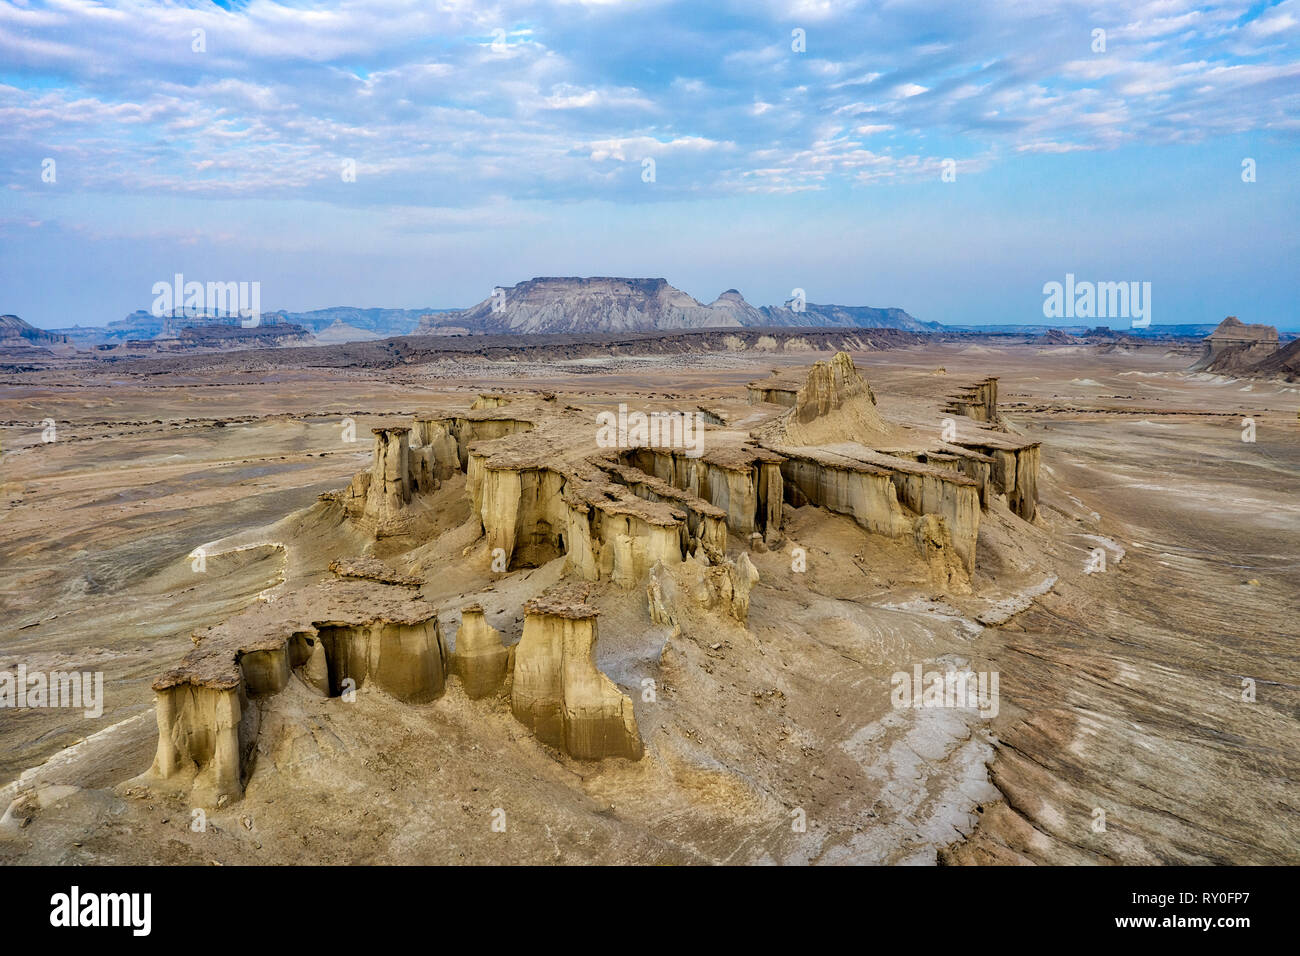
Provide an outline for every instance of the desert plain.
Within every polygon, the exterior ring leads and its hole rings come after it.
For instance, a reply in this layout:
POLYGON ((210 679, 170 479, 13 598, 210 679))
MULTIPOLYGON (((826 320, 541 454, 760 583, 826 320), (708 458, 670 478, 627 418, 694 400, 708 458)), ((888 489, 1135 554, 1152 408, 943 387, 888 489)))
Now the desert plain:
POLYGON ((258 703, 261 730, 242 796, 209 807, 143 780, 159 745, 153 681, 193 648, 192 633, 325 577, 335 559, 372 555, 415 577, 453 639, 462 608, 476 604, 508 645, 519 642, 525 603, 562 579, 562 559, 496 573, 486 566, 463 475, 441 482, 417 541, 377 540, 343 521, 320 500, 371 466, 371 430, 468 407, 479 394, 552 395, 580 420, 611 408, 717 409, 738 429, 752 421, 745 384, 772 375, 797 379, 831 352, 792 350, 495 359, 478 353, 421 363, 327 362, 276 350, 180 360, 57 363, 0 375, 0 669, 102 671, 103 714, 68 708, 0 709, 0 862, 7 864, 683 864, 1300 863, 1300 605, 1300 387, 1187 371, 1192 358, 1177 349, 974 344, 957 341, 850 353, 885 418, 940 432, 953 388, 998 376, 1000 412, 1010 433, 1042 444, 1036 516, 1028 522, 995 501, 983 512, 968 588, 940 588, 911 547, 812 504, 786 508, 780 535, 768 546, 732 534, 726 550, 757 568, 746 621, 701 612, 672 627, 651 620, 645 587, 595 581, 588 599, 600 612, 594 663, 633 702, 643 757, 581 760, 539 740, 499 694, 471 700, 455 676, 436 700, 411 704, 366 685, 350 700, 313 693, 299 681, 258 703), (998 675, 997 709, 892 707, 891 676, 918 666, 998 675))

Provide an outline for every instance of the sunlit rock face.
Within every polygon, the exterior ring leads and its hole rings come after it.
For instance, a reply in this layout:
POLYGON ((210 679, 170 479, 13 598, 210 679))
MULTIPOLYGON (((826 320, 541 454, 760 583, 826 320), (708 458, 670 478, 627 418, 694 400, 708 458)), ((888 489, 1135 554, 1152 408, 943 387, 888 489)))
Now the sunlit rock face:
POLYGON ((345 492, 344 503, 347 514, 378 536, 405 533, 409 520, 405 510, 412 498, 413 480, 409 439, 411 430, 407 427, 372 428, 375 439, 371 469, 355 476, 345 492))
POLYGON ((987 424, 996 424, 1000 421, 997 408, 998 396, 998 379, 993 376, 971 385, 960 387, 957 393, 950 397, 944 411, 987 424))
POLYGON ((876 399, 869 385, 858 373, 851 357, 846 352, 838 352, 830 362, 817 362, 813 366, 802 389, 797 393, 795 405, 795 417, 801 422, 807 422, 826 415, 850 403, 859 397, 867 399, 871 406, 876 406, 876 399))
POLYGON ((526 603, 523 636, 516 649, 512 687, 512 710, 516 718, 535 732, 538 739, 579 759, 618 757, 639 760, 644 752, 630 698, 594 666, 598 611, 586 602, 590 589, 581 585, 561 585, 526 603))
POLYGON ((464 311, 427 317, 420 331, 431 331, 442 323, 474 330, 522 333, 608 332, 698 328, 715 326, 740 327, 744 324, 764 324, 762 314, 746 304, 739 294, 725 295, 709 307, 659 278, 581 277, 538 277, 507 288, 464 311))
POLYGON ((1275 326, 1243 323, 1234 316, 1227 316, 1212 333, 1203 340, 1202 353, 1191 369, 1197 371, 1228 373, 1244 370, 1251 365, 1274 354, 1279 347, 1279 336, 1275 326))
POLYGON ((295 676, 324 696, 341 696, 369 686, 408 703, 426 703, 442 695, 449 662, 434 608, 417 597, 414 587, 363 577, 364 564, 346 568, 353 573, 284 595, 274 602, 258 602, 222 623, 195 633, 194 648, 182 661, 154 682, 159 739, 154 763, 146 778, 164 789, 189 792, 197 803, 210 806, 222 798, 239 799, 252 768, 259 728, 257 699, 279 694, 295 676))
POLYGON ((503 689, 512 665, 513 652, 504 646, 502 634, 487 623, 481 603, 463 607, 460 627, 456 635, 455 650, 452 656, 452 669, 462 682, 466 695, 473 700, 497 694, 503 689))

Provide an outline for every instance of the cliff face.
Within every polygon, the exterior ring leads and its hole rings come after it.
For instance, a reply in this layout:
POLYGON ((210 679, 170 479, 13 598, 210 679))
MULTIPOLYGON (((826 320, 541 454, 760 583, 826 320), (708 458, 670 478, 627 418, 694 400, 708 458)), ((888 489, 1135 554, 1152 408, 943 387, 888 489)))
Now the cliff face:
POLYGON ((579 759, 622 757, 638 761, 644 752, 631 701, 594 663, 598 610, 586 603, 590 589, 580 585, 559 585, 526 603, 523 635, 516 649, 512 693, 512 710, 516 719, 532 730, 540 740, 579 759))
POLYGON ((434 608, 416 597, 413 588, 338 573, 338 579, 292 593, 273 603, 259 602, 222 623, 195 633, 194 648, 182 661, 154 682, 159 739, 153 768, 145 775, 153 786, 188 792, 201 804, 212 805, 222 797, 240 799, 255 756, 260 714, 255 699, 280 693, 295 673, 309 686, 331 697, 372 684, 403 701, 422 704, 443 694, 448 659, 434 608))
POLYGON ((914 537, 922 554, 933 541, 955 553, 967 576, 973 571, 980 516, 979 487, 973 479, 944 469, 873 451, 850 442, 827 448, 776 448, 787 459, 782 463, 787 502, 797 508, 809 503, 848 516, 866 530, 891 537, 914 537), (918 529, 927 517, 923 531, 918 529))
POLYGON ((35 328, 17 316, 13 315, 0 315, 0 346, 8 347, 21 346, 35 346, 39 347, 68 344, 69 340, 67 335, 51 333, 35 328))
POLYGON ((372 428, 375 438, 371 470, 356 475, 344 493, 345 512, 377 536, 403 534, 409 526, 405 510, 412 497, 413 480, 409 439, 410 429, 406 427, 372 428))
POLYGON ((960 415, 985 424, 997 424, 999 420, 997 407, 998 393, 998 378, 990 377, 972 385, 961 387, 957 394, 950 396, 944 412, 960 415))
POLYGON ((920 323, 902 310, 808 304, 805 310, 795 311, 788 306, 755 308, 736 289, 729 289, 707 306, 660 278, 580 277, 538 277, 501 290, 467 310, 423 316, 416 333, 433 333, 443 328, 498 333, 610 332, 691 329, 710 327, 757 328, 767 326, 873 328, 928 333, 940 327, 937 323, 920 323))
POLYGON ((417 331, 430 331, 447 324, 482 332, 553 333, 601 331, 613 332, 661 330, 742 325, 737 316, 740 304, 730 298, 715 309, 705 305, 661 279, 548 277, 532 279, 503 290, 465 311, 425 317, 417 331))
POLYGON ((1270 357, 1277 351, 1279 340, 1276 328, 1268 325, 1242 323, 1234 316, 1228 316, 1204 341, 1200 358, 1190 368, 1194 371, 1205 371, 1222 374, 1244 372, 1251 366, 1270 357))
POLYGON ((513 651, 504 647, 502 635, 486 621, 483 608, 479 603, 463 607, 461 623, 455 639, 455 650, 452 656, 453 671, 461 679, 467 696, 474 700, 500 692, 512 668, 513 651))
POLYGON ((858 328, 876 328, 897 329, 927 334, 943 327, 938 322, 920 322, 902 309, 807 303, 801 311, 793 311, 793 300, 788 300, 781 307, 762 307, 766 323, 775 326, 808 326, 858 328))

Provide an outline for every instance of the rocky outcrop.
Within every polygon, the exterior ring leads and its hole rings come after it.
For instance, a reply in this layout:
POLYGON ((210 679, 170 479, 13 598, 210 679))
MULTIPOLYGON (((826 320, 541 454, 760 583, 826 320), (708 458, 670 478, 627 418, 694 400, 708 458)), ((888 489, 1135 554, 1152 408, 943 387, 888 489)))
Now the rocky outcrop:
POLYGON ((858 371, 848 352, 837 352, 829 362, 815 362, 795 395, 794 404, 789 412, 760 426, 753 434, 763 445, 817 446, 849 440, 871 445, 896 439, 897 429, 885 422, 877 407, 874 392, 858 371))
POLYGON ((194 633, 194 650, 154 682, 159 739, 148 781, 162 788, 188 791, 197 802, 210 806, 222 796, 238 800, 251 769, 260 720, 257 700, 280 692, 293 677, 331 697, 370 685, 408 703, 424 703, 443 694, 448 659, 434 607, 416 597, 410 587, 348 577, 293 592, 274 602, 259 602, 222 623, 194 633))
POLYGON ((589 586, 566 584, 551 589, 526 603, 523 635, 516 648, 511 696, 513 716, 532 730, 540 741, 558 748, 575 758, 589 760, 618 756, 638 761, 644 753, 631 699, 594 665, 594 651, 597 638, 597 608, 588 604, 589 586))
POLYGON ((383 562, 371 557, 355 557, 346 559, 340 558, 331 562, 328 569, 340 578, 351 578, 407 587, 417 589, 423 586, 423 581, 418 577, 401 573, 383 562))
POLYGON ((945 536, 967 574, 973 572, 980 513, 978 484, 972 478, 937 466, 890 456, 850 442, 819 449, 781 446, 776 449, 782 456, 787 502, 796 508, 810 503, 850 517, 866 530, 892 537, 916 536, 918 520, 929 515, 938 520, 927 523, 926 541, 945 536))
POLYGON ((460 454, 460 447, 451 422, 446 419, 430 419, 417 417, 414 421, 411 450, 412 483, 420 491, 436 490, 439 484, 463 469, 460 454))
POLYGON ((512 668, 512 651, 504 646, 501 633, 487 623, 482 605, 475 603, 462 607, 460 627, 455 637, 455 650, 452 656, 452 669, 462 682, 466 695, 473 700, 497 694, 501 691, 512 668))
POLYGON ((612 460, 597 463, 599 467, 616 481, 628 487, 638 497, 648 501, 666 503, 680 508, 686 515, 686 521, 679 526, 679 535, 683 553, 692 553, 701 548, 715 561, 724 557, 727 549, 727 512, 690 492, 679 489, 658 478, 648 474, 635 467, 627 466, 612 460))
POLYGON ((1201 356, 1188 371, 1200 371, 1245 378, 1256 378, 1287 382, 1300 381, 1300 338, 1283 347, 1279 347, 1279 337, 1274 326, 1242 324, 1234 317, 1228 317, 1204 342, 1201 356))
MULTIPOLYGON (((634 587, 657 561, 679 562, 692 538, 687 512, 662 500, 645 500, 594 465, 583 463, 563 469, 536 464, 549 455, 533 448, 496 452, 489 448, 472 451, 466 485, 487 540, 487 559, 505 570, 539 565, 563 555, 566 570, 590 581, 608 579, 622 587, 634 587)), ((715 525, 700 512, 696 532, 716 541, 715 525)))
POLYGON ((1250 366, 1273 355, 1278 349, 1279 339, 1275 326, 1242 323, 1234 316, 1227 316, 1212 333, 1203 340, 1202 354, 1191 367, 1191 371, 1205 371, 1222 374, 1230 374, 1243 371, 1250 366))
POLYGON ((752 381, 746 385, 748 404, 773 404, 792 409, 796 405, 798 394, 804 383, 780 376, 775 370, 771 378, 752 381))
POLYGON ((1060 329, 1053 328, 1047 330, 1039 340, 1041 344, 1055 346, 1066 346, 1079 345, 1083 344, 1082 340, 1060 329))
POLYGON ((798 421, 805 423, 824 416, 851 404, 857 399, 864 399, 872 406, 876 406, 876 398, 868 383, 859 374, 850 355, 845 352, 837 352, 830 362, 817 361, 811 368, 805 382, 796 395, 794 418, 798 421))
POLYGON ((550 333, 607 331, 606 332, 697 328, 709 326, 739 326, 743 323, 733 314, 733 302, 715 311, 660 278, 648 279, 605 277, 538 277, 504 289, 464 311, 424 317, 417 332, 431 331, 442 325, 452 325, 482 332, 550 333))
POLYGON ((821 327, 864 328, 922 333, 938 330, 938 323, 920 323, 902 310, 810 304, 797 308, 792 300, 781 307, 754 308, 736 289, 729 289, 707 306, 660 278, 581 277, 537 277, 500 290, 469 309, 422 316, 417 333, 433 333, 444 327, 480 332, 505 333, 578 333, 690 329, 709 327, 755 328, 766 327, 821 327))
POLYGON ((412 477, 408 427, 372 428, 375 439, 371 470, 356 475, 344 495, 345 513, 379 537, 405 533, 409 528, 408 516, 404 513, 412 494, 412 477))
POLYGON ((1021 439, 1015 436, 980 429, 972 432, 961 432, 951 444, 964 449, 972 450, 991 460, 983 496, 994 495, 1003 497, 1012 511, 1027 521, 1033 521, 1037 513, 1038 491, 1038 478, 1040 466, 1040 443, 1021 439))
POLYGON ((700 457, 692 457, 679 450, 664 448, 639 448, 623 453, 622 460, 670 485, 706 502, 725 513, 727 527, 746 538, 756 531, 775 540, 781 528, 782 481, 779 455, 756 444, 735 442, 707 450, 700 457))
POLYGON ((1300 339, 1297 339, 1251 366, 1245 371, 1249 376, 1288 382, 1300 382, 1300 339))
POLYGON ((997 406, 998 394, 998 377, 990 377, 971 385, 961 387, 957 394, 949 396, 943 411, 948 414, 960 415, 985 424, 996 424, 1000 422, 997 406))
POLYGON ((436 448, 433 467, 441 475, 453 464, 447 449, 447 437, 455 443, 454 470, 465 471, 468 466, 469 446, 475 442, 497 439, 533 430, 537 423, 532 417, 525 417, 505 407, 508 402, 472 410, 457 416, 432 418, 416 417, 417 440, 422 447, 436 448))
POLYGON ((690 556, 680 564, 670 568, 658 563, 651 571, 646 588, 649 615, 653 623, 672 627, 674 636, 681 634, 683 614, 678 602, 688 598, 694 608, 716 611, 734 619, 742 625, 747 623, 751 591, 761 578, 746 552, 742 552, 735 560, 725 558, 715 563, 704 553, 690 556))
POLYGON ((0 347, 29 346, 42 347, 69 344, 68 335, 47 332, 34 327, 15 315, 0 315, 0 347))
POLYGON ((690 586, 691 594, 697 604, 710 608, 720 609, 743 625, 747 622, 751 590, 759 580, 759 574, 745 551, 734 560, 727 560, 719 564, 708 563, 706 558, 690 558, 684 563, 683 574, 690 586))

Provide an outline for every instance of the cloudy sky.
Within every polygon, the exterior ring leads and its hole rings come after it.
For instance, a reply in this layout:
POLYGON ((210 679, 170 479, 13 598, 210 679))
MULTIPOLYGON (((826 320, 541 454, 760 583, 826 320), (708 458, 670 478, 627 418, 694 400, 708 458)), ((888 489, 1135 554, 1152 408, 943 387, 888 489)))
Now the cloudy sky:
POLYGON ((261 282, 263 309, 303 310, 328 306, 459 307, 487 298, 492 288, 540 275, 661 276, 706 302, 735 286, 754 304, 776 304, 801 287, 810 301, 902 307, 922 319, 955 323, 1042 322, 1043 283, 1064 278, 1151 281, 1155 324, 1240 318, 1300 328, 1300 0, 1231 3, 983 0, 856 3, 851 0, 552 0, 488 3, 465 0, 350 0, 336 4, 118 0, 0 0, 0 309, 43 327, 102 323, 150 305, 152 284, 182 271, 187 279, 261 282), (1253 160, 1255 182, 1243 182, 1244 161, 1253 160))

